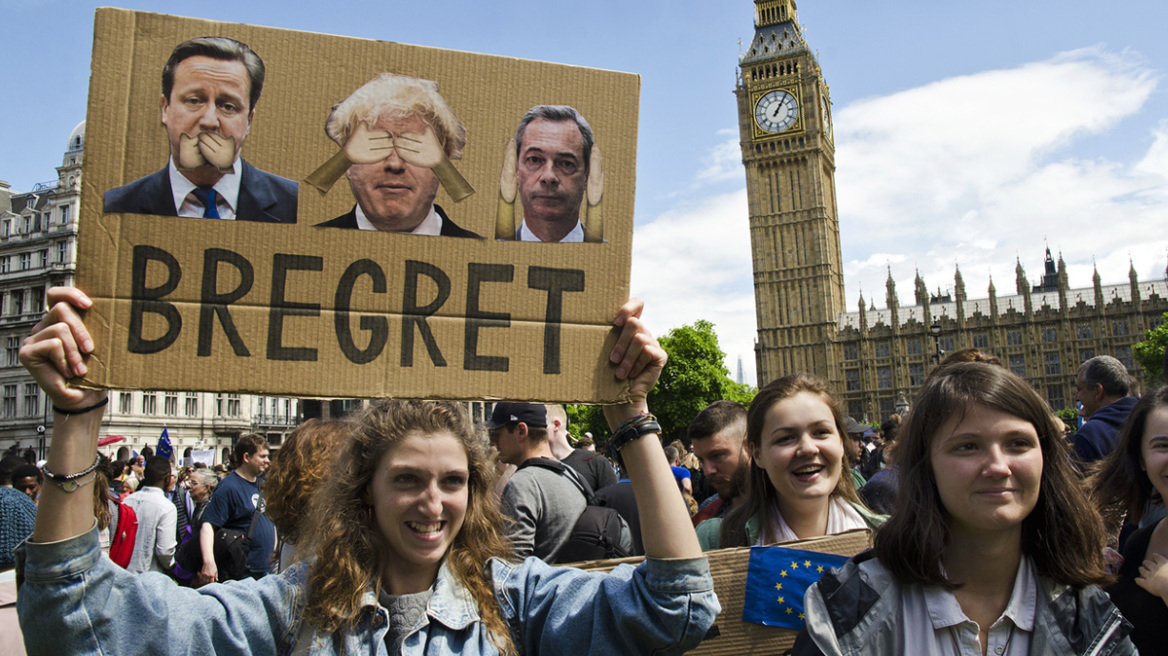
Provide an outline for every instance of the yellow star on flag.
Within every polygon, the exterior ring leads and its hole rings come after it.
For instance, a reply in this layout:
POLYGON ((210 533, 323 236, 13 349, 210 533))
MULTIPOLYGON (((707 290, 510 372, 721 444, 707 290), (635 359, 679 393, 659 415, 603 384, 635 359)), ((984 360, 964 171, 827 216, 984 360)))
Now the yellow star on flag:
POLYGON ((798 616, 799 620, 805 620, 805 616, 804 613, 799 613, 798 616))
POLYGON ((811 567, 812 564, 811 561, 807 560, 806 562, 805 560, 805 567, 811 567))
POLYGON ((788 574, 786 570, 782 570, 780 573, 780 576, 785 578, 786 576, 787 578, 788 574))
POLYGON ((824 572, 824 567, 821 565, 817 567, 817 572, 822 573, 824 572))
POLYGON ((793 569, 797 569, 799 567, 797 563, 796 562, 792 562, 791 564, 791 568, 793 569))
POLYGON ((784 604, 785 602, 785 598, 783 597, 779 597, 778 596, 777 601, 780 604, 784 604))
POLYGON ((783 588, 783 586, 781 582, 777 583, 776 583, 775 587, 776 589, 781 591, 783 588))
POLYGON ((788 607, 787 609, 786 607, 786 614, 790 615, 791 614, 794 612, 792 608, 788 607))

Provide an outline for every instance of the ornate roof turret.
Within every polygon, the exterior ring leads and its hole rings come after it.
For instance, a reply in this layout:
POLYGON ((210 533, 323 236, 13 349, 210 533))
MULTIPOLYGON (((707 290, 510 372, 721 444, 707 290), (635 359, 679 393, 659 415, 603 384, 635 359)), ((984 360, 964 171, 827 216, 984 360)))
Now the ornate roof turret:
POLYGON ((756 0, 755 35, 749 48, 740 60, 742 65, 803 52, 811 54, 802 34, 802 30, 797 17, 795 0, 756 0))
POLYGON ((892 275, 890 265, 888 268, 888 275, 886 281, 886 304, 889 309, 899 307, 898 299, 895 288, 895 282, 892 275))
POLYGON ((1018 295, 1028 294, 1030 289, 1029 281, 1027 281, 1024 269, 1020 261, 1020 258, 1016 258, 1016 291, 1018 295))

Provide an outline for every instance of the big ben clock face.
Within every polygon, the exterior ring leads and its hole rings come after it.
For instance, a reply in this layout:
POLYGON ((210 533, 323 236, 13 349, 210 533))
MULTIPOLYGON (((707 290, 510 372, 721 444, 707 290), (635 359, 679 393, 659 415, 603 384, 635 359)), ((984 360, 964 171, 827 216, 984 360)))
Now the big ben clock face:
POLYGON ((799 111, 797 99, 790 93, 784 90, 773 90, 762 96, 757 103, 755 111, 755 119, 758 126, 766 132, 775 133, 783 132, 793 126, 797 120, 799 111))

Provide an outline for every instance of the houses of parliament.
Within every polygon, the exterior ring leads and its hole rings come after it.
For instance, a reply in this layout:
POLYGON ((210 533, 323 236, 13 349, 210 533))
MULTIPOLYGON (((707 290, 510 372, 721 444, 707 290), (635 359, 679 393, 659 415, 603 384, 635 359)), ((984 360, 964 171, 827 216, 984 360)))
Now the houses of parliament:
POLYGON ((959 268, 955 271, 951 293, 931 293, 918 273, 911 304, 901 302, 890 273, 882 310, 861 296, 856 311, 847 312, 834 178, 835 162, 830 93, 819 65, 802 34, 795 0, 756 0, 755 34, 748 49, 741 57, 736 88, 742 157, 746 173, 758 332, 755 348, 759 384, 791 372, 811 372, 825 379, 838 392, 847 413, 861 421, 880 422, 907 406, 933 365, 944 353, 974 347, 996 355, 1006 367, 1029 381, 1055 410, 1073 406, 1074 377, 1080 363, 1097 355, 1111 355, 1122 361, 1138 381, 1144 374, 1132 358, 1132 345, 1142 339, 1145 330, 1159 326, 1168 307, 1168 270, 1164 280, 1139 281, 1133 266, 1126 283, 1103 285, 1097 271, 1090 286, 1071 288, 1063 260, 1046 251, 1040 283, 1032 284, 1019 260, 1013 292, 999 296, 992 281, 984 294, 968 297, 959 268))

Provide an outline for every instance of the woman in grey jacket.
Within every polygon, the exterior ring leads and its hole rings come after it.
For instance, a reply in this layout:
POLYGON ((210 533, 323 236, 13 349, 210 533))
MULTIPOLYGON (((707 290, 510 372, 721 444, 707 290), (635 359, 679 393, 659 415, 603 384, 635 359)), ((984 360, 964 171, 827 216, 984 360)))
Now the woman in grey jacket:
POLYGON ((946 365, 933 373, 914 405, 898 447, 901 481, 897 510, 876 535, 874 548, 821 579, 806 595, 807 625, 796 641, 793 654, 996 654, 1135 654, 1127 634, 1131 628, 1097 585, 1109 582, 1102 556, 1105 540, 1102 522, 1072 470, 1060 424, 1028 383, 999 366, 976 362, 946 365))

